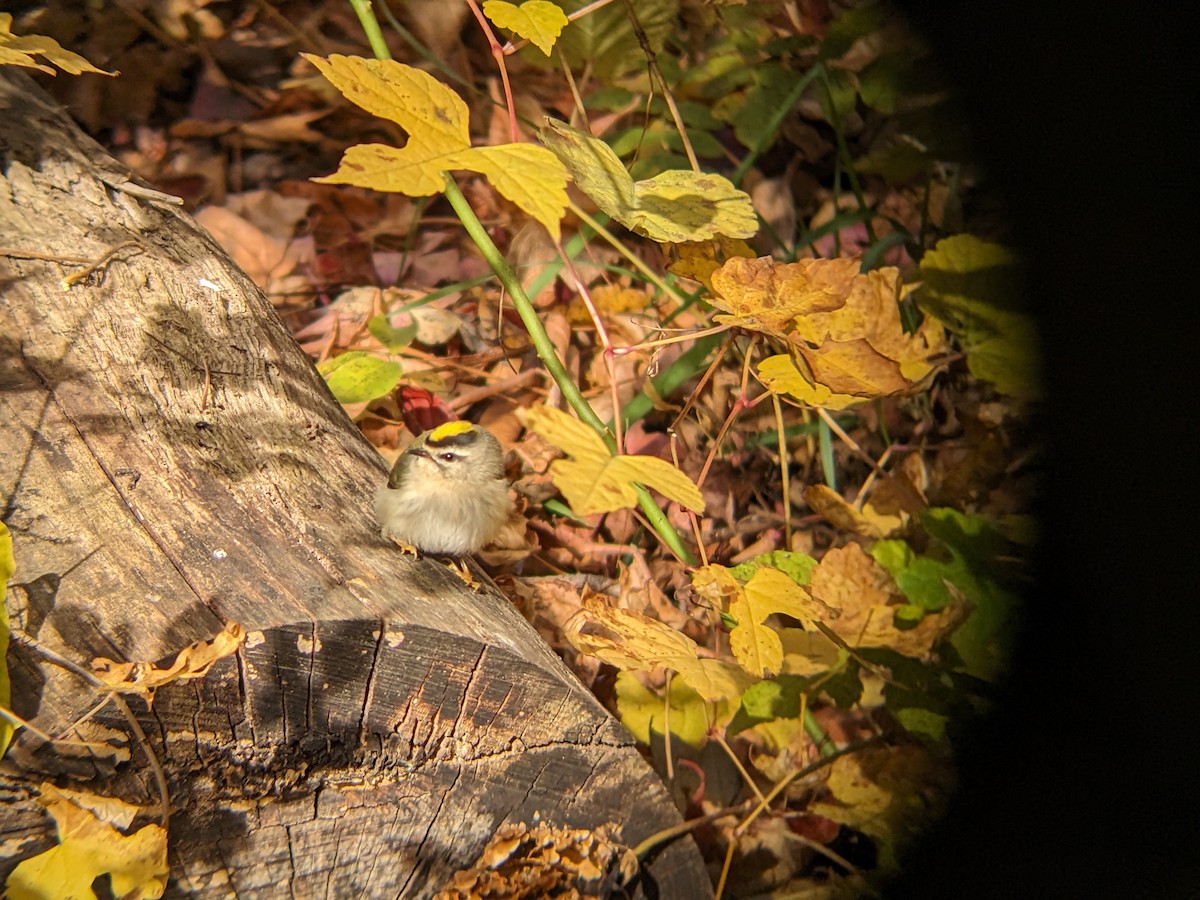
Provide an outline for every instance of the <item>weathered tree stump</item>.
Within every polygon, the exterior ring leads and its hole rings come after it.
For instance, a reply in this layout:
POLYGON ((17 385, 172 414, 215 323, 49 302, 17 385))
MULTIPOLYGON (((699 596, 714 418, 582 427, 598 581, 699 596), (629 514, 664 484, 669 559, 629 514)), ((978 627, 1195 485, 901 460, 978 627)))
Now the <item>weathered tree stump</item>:
MULTIPOLYGON (((437 561, 409 559, 380 538, 369 497, 385 475, 381 461, 339 407, 260 292, 188 214, 142 191, 24 75, 0 73, 0 394, 0 498, 19 567, 7 598, 12 625, 37 645, 15 643, 9 654, 15 711, 51 735, 94 741, 88 748, 20 733, 0 772, 0 875, 53 843, 53 824, 34 798, 43 780, 155 807, 160 792, 144 746, 111 702, 78 726, 104 695, 37 650, 42 647, 86 669, 93 657, 156 661, 236 620, 251 634, 246 645, 202 678, 161 687, 153 703, 128 701, 166 777, 171 804, 169 896, 430 896, 449 874, 471 863, 500 824, 535 821, 589 830, 614 821, 629 847, 680 820, 665 791, 623 731, 498 592, 472 593, 437 561), (99 259, 121 246, 106 263, 67 291, 60 282, 85 266, 52 257, 99 259)), ((668 845, 645 868, 637 889, 650 896, 696 898, 712 894, 696 847, 686 839, 668 845)))

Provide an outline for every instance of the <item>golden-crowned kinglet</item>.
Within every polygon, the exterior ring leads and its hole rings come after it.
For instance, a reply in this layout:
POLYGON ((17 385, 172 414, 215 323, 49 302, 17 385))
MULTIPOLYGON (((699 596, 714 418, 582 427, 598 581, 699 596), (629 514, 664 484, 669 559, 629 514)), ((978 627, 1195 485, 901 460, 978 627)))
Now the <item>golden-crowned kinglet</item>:
POLYGON ((493 434, 466 421, 451 421, 419 435, 397 460, 386 484, 375 495, 375 509, 382 528, 383 537, 425 553, 458 557, 477 551, 493 539, 504 524, 512 508, 505 481, 502 449, 493 434))

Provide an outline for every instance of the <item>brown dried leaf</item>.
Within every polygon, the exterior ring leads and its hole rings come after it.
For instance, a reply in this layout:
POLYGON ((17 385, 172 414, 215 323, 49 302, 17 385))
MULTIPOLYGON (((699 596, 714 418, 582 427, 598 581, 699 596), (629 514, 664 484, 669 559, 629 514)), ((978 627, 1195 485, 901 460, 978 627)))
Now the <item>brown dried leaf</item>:
POLYGON ((629 849, 619 842, 619 826, 608 822, 593 831, 552 826, 535 820, 532 826, 520 822, 501 825, 473 865, 455 874, 445 886, 434 895, 435 900, 535 900, 542 897, 579 898, 600 895, 608 879, 620 873, 622 877, 634 875, 638 863, 629 849))
POLYGON ((832 311, 844 306, 859 265, 854 259, 817 260, 807 259, 792 263, 781 263, 768 256, 750 260, 735 256, 713 273, 711 279, 715 294, 713 304, 729 314, 714 316, 717 322, 728 323, 779 337, 786 337, 797 317, 832 311))
POLYGON ((156 688, 177 680, 203 677, 217 661, 236 652, 246 640, 246 630, 237 622, 231 621, 214 638, 194 642, 179 652, 172 664, 164 668, 150 662, 133 662, 119 663, 99 656, 93 660, 92 666, 95 677, 114 690, 125 693, 152 694, 156 688))

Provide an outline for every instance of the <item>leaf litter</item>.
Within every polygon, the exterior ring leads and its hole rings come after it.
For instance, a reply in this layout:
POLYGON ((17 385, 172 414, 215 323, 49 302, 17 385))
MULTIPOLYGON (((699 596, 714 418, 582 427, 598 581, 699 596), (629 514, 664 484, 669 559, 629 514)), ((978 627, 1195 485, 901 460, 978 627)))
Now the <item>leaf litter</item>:
MULTIPOLYGON (((644 74, 645 58, 617 6, 571 23, 555 40, 552 4, 484 4, 496 23, 579 60, 602 49, 594 83, 578 85, 593 128, 559 124, 575 107, 561 75, 536 48, 505 57, 525 135, 540 130, 548 145, 504 142, 503 97, 473 92, 414 56, 389 66, 320 50, 361 46, 352 17, 315 1, 288 4, 288 17, 322 40, 302 46, 276 15, 194 4, 156 13, 166 34, 204 35, 214 64, 190 84, 186 106, 172 100, 186 67, 174 50, 152 60, 109 45, 92 12, 47 2, 43 35, 83 35, 72 48, 142 84, 141 92, 109 98, 61 77, 52 86, 133 170, 160 188, 177 192, 271 299, 358 424, 389 462, 413 435, 451 417, 471 417, 502 438, 523 522, 482 555, 511 599, 637 737, 666 778, 699 777, 705 788, 680 797, 685 816, 715 816, 695 837, 716 868, 735 844, 726 895, 749 889, 851 890, 874 871, 894 869, 905 842, 935 819, 953 784, 955 735, 990 700, 985 685, 1003 677, 1029 545, 1025 518, 1038 481, 1029 412, 1039 393, 1036 334, 1018 300, 1020 268, 1001 225, 963 212, 987 190, 922 111, 937 94, 886 76, 913 38, 855 5, 839 16, 817 7, 745 19, 736 6, 723 7, 741 39, 706 14, 691 22, 708 53, 679 59, 669 79, 674 99, 693 119, 703 171, 690 173, 683 146, 670 140, 671 114, 644 74), (621 454, 565 412, 508 299, 438 193, 449 169, 530 292, 560 358, 603 420, 623 415, 621 454), (689 568, 661 544, 629 496, 635 483, 651 487, 699 563, 689 568), (812 83, 780 122, 744 110, 776 110, 810 66, 837 63, 826 93, 812 83), (862 189, 829 182, 845 140, 862 189), (604 210, 617 246, 601 241, 582 217, 604 210), (769 147, 742 183, 732 164, 769 147), (574 254, 575 273, 561 268, 554 240, 574 254), (774 800, 751 821, 748 806, 775 789, 774 800)), ((457 72, 492 72, 493 59, 457 38, 461 19, 428 17, 419 30, 457 72)), ((642 23, 660 55, 675 12, 654 8, 642 23)))

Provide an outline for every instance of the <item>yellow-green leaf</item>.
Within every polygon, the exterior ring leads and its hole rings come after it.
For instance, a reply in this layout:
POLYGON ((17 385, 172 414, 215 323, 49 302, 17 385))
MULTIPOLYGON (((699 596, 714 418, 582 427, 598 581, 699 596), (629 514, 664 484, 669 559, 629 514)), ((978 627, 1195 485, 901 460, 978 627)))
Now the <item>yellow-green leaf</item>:
POLYGON ((539 130, 539 138, 567 168, 577 186, 607 214, 619 220, 624 211, 631 210, 635 204, 634 182, 617 155, 606 143, 554 119, 547 118, 545 126, 539 130))
POLYGON ((649 487, 695 512, 703 512, 704 504, 700 491, 689 477, 664 460, 643 455, 609 457, 607 462, 599 465, 575 460, 559 460, 552 464, 550 471, 553 480, 574 512, 582 516, 614 511, 635 506, 637 502, 636 483, 649 487))
POLYGON ((828 615, 829 610, 811 596, 808 591, 780 570, 765 566, 760 567, 745 586, 744 591, 749 605, 758 615, 781 614, 797 619, 807 627, 815 627, 815 622, 828 615))
POLYGON ((545 406, 538 406, 522 411, 519 416, 527 428, 537 432, 573 458, 555 461, 549 469, 552 479, 576 515, 584 516, 633 507, 638 502, 634 483, 644 485, 696 512, 703 512, 704 502, 699 489, 688 476, 664 460, 644 455, 610 455, 607 446, 588 426, 564 412, 545 406))
POLYGON ((877 840, 880 851, 880 868, 885 872, 895 872, 898 866, 897 851, 907 845, 923 830, 939 818, 953 786, 953 771, 922 747, 911 743, 897 746, 873 747, 836 759, 830 768, 826 785, 830 795, 811 804, 807 811, 863 831, 877 840))
POLYGON ((708 730, 708 707, 706 701, 681 678, 672 679, 667 701, 645 687, 635 675, 628 671, 617 672, 615 689, 618 711, 622 723, 641 744, 649 745, 653 734, 665 734, 669 728, 672 736, 697 748, 703 743, 708 730))
POLYGON ((371 114, 397 123, 409 134, 408 149, 422 148, 422 152, 435 156, 470 147, 467 105, 457 94, 424 71, 389 60, 378 60, 334 54, 327 59, 305 53, 303 57, 313 64, 345 97, 371 114))
POLYGON ((380 191, 400 193, 410 196, 432 196, 444 189, 444 180, 440 173, 448 167, 452 154, 441 152, 410 140, 406 148, 400 149, 381 144, 366 144, 354 145, 346 149, 335 174, 311 179, 318 183, 354 185, 380 191))
POLYGON ((483 9, 486 16, 499 27, 505 28, 532 42, 548 57, 562 29, 569 23, 567 17, 559 7, 548 0, 527 0, 518 7, 503 0, 484 0, 483 9))
POLYGON ((155 824, 149 824, 128 837, 74 801, 69 793, 60 793, 52 784, 42 784, 40 801, 55 818, 60 844, 19 864, 11 873, 6 886, 7 896, 13 900, 46 900, 50 898, 84 898, 93 896, 92 881, 105 874, 110 875, 113 894, 119 897, 144 898, 161 898, 168 877, 167 854, 167 831, 155 824))
POLYGON ((579 188, 606 213, 632 230, 661 243, 678 243, 706 240, 722 235, 733 238, 749 238, 757 232, 757 219, 749 196, 720 175, 682 170, 669 171, 635 183, 611 148, 599 139, 552 119, 547 119, 546 126, 539 130, 540 138, 566 166, 579 188))
POLYGON ((770 613, 770 609, 764 609, 757 603, 752 601, 745 592, 740 592, 730 607, 730 615, 736 619, 738 624, 730 631, 730 648, 740 665, 749 673, 758 678, 766 678, 778 672, 782 664, 783 654, 782 644, 778 634, 762 622, 770 613))
POLYGON ((401 365, 393 361, 379 359, 361 351, 351 351, 320 364, 317 369, 325 378, 330 389, 339 403, 346 404, 365 402, 385 396, 396 387, 403 373, 401 365))
POLYGON ((584 597, 582 610, 566 623, 563 630, 568 641, 577 649, 621 669, 633 671, 648 671, 660 666, 672 669, 705 700, 712 701, 738 696, 751 683, 749 677, 736 666, 722 660, 699 657, 696 642, 661 622, 626 610, 611 608, 602 598, 584 597))
POLYGON ((1019 259, 1005 247, 964 234, 943 239, 923 257, 920 270, 924 285, 917 295, 921 310, 939 319, 957 336, 966 354, 968 367, 977 377, 992 382, 1000 391, 1021 398, 1036 398, 1041 392, 1039 337, 1032 319, 1019 309, 1021 300, 1019 259))
POLYGON ((545 439, 577 460, 584 462, 604 463, 611 455, 603 439, 587 424, 560 410, 542 404, 518 411, 517 415, 525 427, 542 435, 545 439))
POLYGON ((0 65, 14 65, 38 69, 52 75, 56 74, 53 68, 37 63, 32 55, 40 55, 69 74, 76 75, 86 72, 104 75, 111 77, 118 75, 117 71, 109 72, 95 67, 86 58, 65 49, 57 41, 42 35, 30 35, 18 37, 11 34, 12 14, 0 12, 0 65))
POLYGON ((373 60, 337 55, 325 58, 304 54, 343 95, 366 111, 399 124, 410 137, 402 149, 382 144, 355 145, 346 150, 335 174, 313 180, 322 183, 348 184, 412 196, 430 196, 445 189, 444 171, 469 170, 485 175, 503 196, 541 224, 558 240, 561 234, 560 221, 567 208, 567 172, 558 158, 542 147, 526 144, 471 148, 467 106, 458 95, 424 71, 389 60, 373 60))
POLYGON ((721 235, 733 238, 750 238, 758 232, 758 220, 749 196, 721 175, 683 170, 670 170, 634 184, 636 206, 622 222, 638 232, 656 241, 674 243, 711 239, 721 235))

